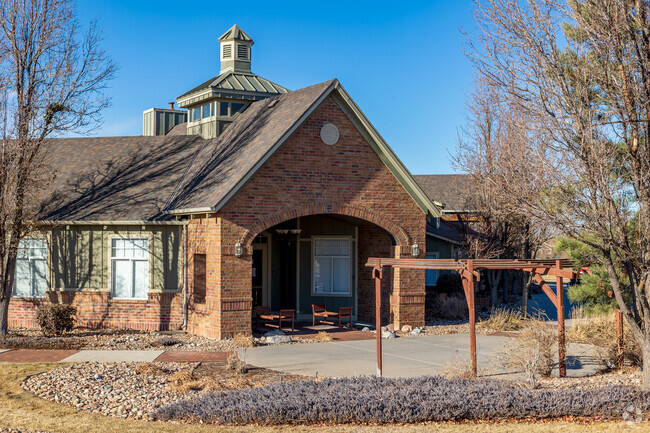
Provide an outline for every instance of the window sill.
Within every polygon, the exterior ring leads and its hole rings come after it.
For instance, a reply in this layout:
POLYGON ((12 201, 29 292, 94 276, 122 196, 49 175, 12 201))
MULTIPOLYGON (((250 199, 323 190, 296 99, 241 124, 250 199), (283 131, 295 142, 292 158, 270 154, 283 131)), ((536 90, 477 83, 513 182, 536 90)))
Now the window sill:
POLYGON ((312 292, 312 297, 353 297, 352 293, 318 293, 312 292))
POLYGON ((111 297, 110 300, 113 301, 138 301, 143 302, 148 301, 148 297, 146 298, 121 298, 111 297))

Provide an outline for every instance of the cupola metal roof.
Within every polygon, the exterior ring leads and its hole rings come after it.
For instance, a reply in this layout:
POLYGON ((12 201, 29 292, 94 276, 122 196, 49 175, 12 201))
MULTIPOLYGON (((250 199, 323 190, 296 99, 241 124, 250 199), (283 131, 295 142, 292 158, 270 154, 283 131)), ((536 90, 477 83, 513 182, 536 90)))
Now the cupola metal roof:
POLYGON ((231 40, 236 40, 250 42, 252 46, 253 39, 246 33, 236 24, 235 24, 221 36, 218 40, 221 42, 231 40))

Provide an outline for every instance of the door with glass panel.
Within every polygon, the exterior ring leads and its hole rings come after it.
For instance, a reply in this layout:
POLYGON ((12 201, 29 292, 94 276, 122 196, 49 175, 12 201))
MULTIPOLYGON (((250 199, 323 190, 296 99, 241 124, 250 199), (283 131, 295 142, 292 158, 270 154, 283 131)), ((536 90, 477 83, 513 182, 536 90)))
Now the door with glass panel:
POLYGON ((112 292, 112 297, 118 299, 146 299, 149 285, 149 240, 145 238, 114 238, 111 242, 112 292))
POLYGON ((16 264, 14 288, 14 296, 19 297, 33 297, 37 298, 45 296, 47 281, 46 275, 47 263, 47 244, 46 239, 24 239, 20 241, 16 264))

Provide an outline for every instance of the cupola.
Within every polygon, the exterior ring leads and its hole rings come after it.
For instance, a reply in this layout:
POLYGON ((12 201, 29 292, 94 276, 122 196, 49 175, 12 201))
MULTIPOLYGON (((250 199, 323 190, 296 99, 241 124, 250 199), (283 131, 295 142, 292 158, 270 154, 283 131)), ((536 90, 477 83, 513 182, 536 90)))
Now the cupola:
POLYGON ((220 56, 221 66, 220 75, 227 71, 251 73, 251 48, 253 44, 253 39, 242 30, 239 26, 235 24, 219 38, 220 46, 220 56))

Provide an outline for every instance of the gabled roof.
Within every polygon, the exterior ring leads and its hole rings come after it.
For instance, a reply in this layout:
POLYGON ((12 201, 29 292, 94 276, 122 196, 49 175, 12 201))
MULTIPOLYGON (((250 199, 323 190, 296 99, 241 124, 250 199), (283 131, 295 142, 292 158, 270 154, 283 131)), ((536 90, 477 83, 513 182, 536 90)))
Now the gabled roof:
POLYGON ((168 211, 173 214, 204 212, 215 212, 221 209, 329 95, 333 95, 336 101, 425 214, 436 217, 441 215, 439 210, 426 194, 345 91, 337 80, 332 80, 285 94, 253 103, 246 111, 237 118, 219 138, 207 142, 199 153, 167 207, 168 211))
POLYGON ((254 41, 250 36, 243 31, 237 24, 235 24, 221 36, 218 39, 219 43, 228 40, 233 40, 233 39, 250 42, 254 41))
POLYGON ((47 141, 43 155, 47 173, 53 173, 53 180, 41 192, 38 215, 40 221, 92 222, 101 221, 161 221, 172 219, 172 214, 215 212, 222 208, 309 117, 327 97, 331 96, 426 215, 438 217, 440 212, 351 99, 336 79, 316 85, 252 103, 244 113, 240 114, 218 139, 206 140, 198 136, 162 136, 53 139, 47 141))
POLYGON ((38 220, 43 221, 152 221, 170 219, 163 212, 163 208, 200 145, 204 140, 197 136, 148 136, 136 137, 68 138, 46 140, 44 151, 44 171, 53 174, 53 179, 39 192, 40 196, 36 202, 38 207, 38 220))
POLYGON ((210 89, 216 92, 223 91, 231 91, 240 92, 238 91, 261 93, 268 96, 287 93, 289 90, 264 78, 252 73, 248 73, 228 71, 210 79, 187 92, 177 98, 178 101, 196 93, 210 89))
POLYGON ((442 203, 443 213, 455 213, 470 212, 476 209, 476 189, 473 185, 473 181, 471 176, 463 174, 447 174, 443 175, 415 175, 413 176, 432 200, 442 203))

